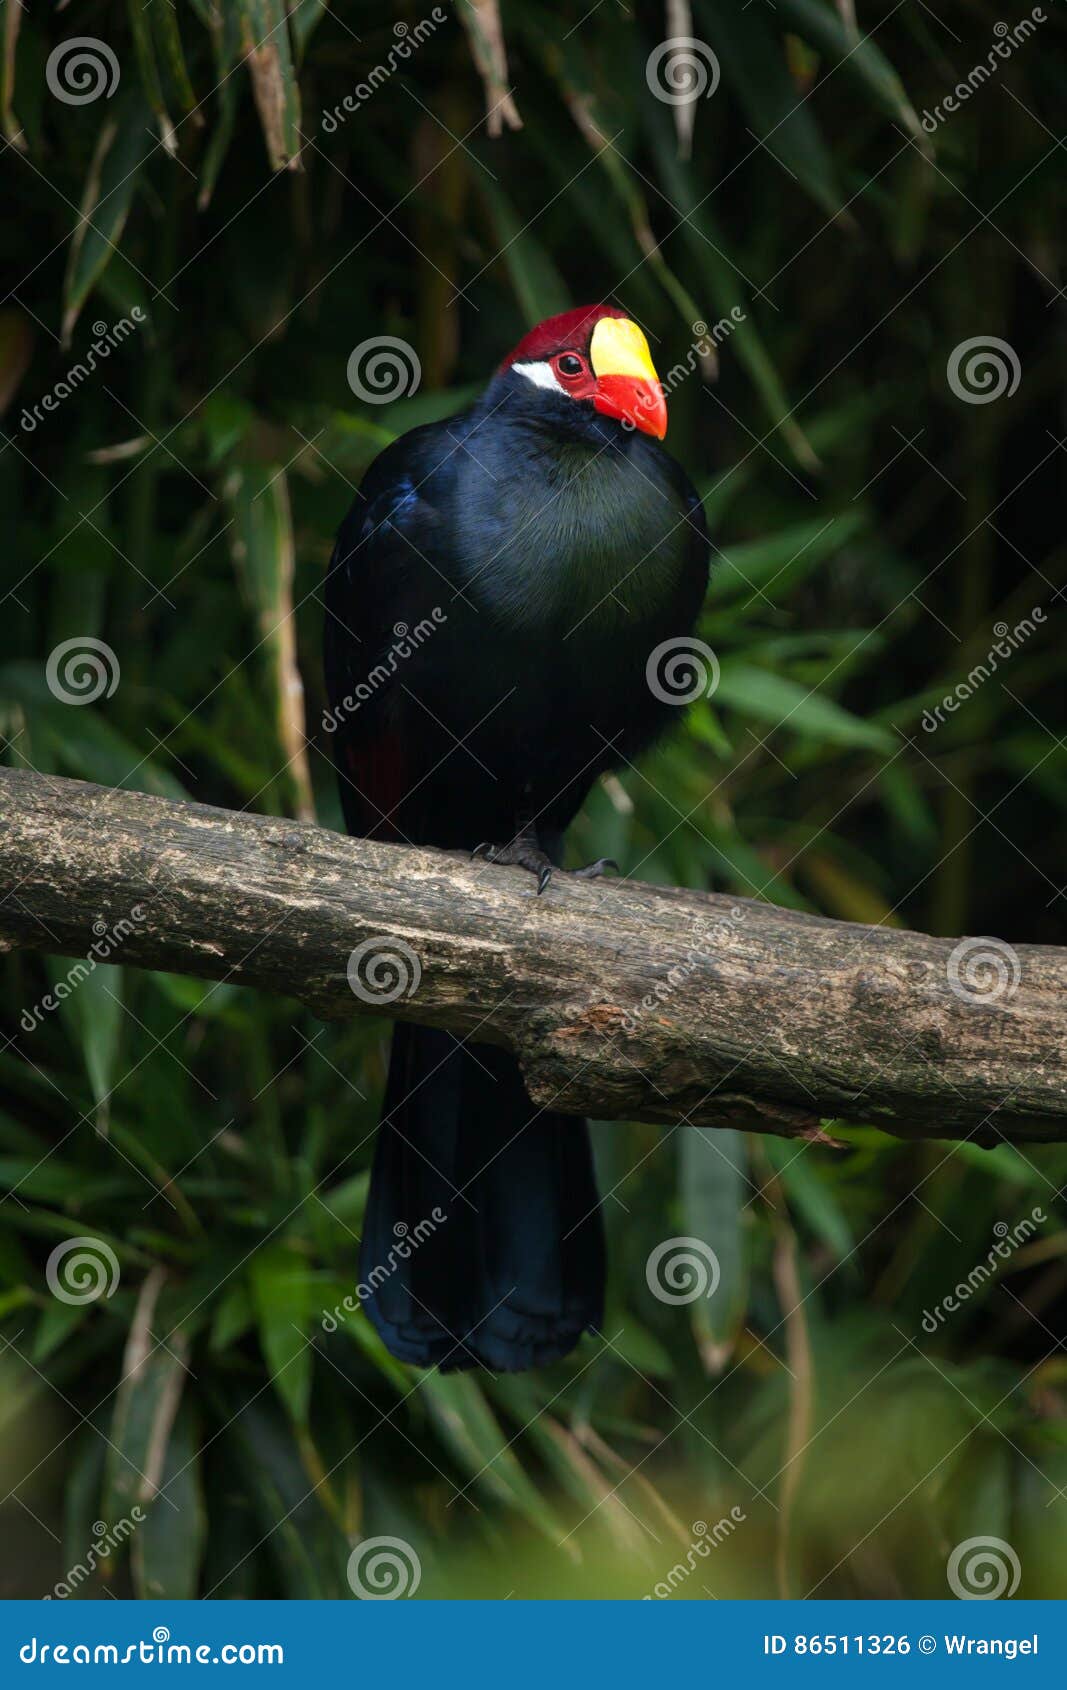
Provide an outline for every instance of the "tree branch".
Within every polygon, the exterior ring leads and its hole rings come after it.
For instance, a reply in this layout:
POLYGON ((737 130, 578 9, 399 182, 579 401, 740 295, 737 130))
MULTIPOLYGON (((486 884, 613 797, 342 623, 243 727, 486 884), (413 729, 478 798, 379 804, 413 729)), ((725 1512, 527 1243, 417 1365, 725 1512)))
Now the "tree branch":
POLYGON ((425 1023, 514 1049, 535 1103, 597 1117, 744 1127, 791 1136, 816 1136, 821 1118, 847 1115, 905 1137, 1067 1141, 1067 951, 988 940, 951 941, 804 915, 756 902, 673 890, 628 880, 587 884, 557 873, 541 899, 522 870, 472 863, 442 852, 355 841, 317 827, 12 770, 0 770, 0 949, 54 953, 235 981, 297 998, 326 1020, 368 1013, 425 1023))

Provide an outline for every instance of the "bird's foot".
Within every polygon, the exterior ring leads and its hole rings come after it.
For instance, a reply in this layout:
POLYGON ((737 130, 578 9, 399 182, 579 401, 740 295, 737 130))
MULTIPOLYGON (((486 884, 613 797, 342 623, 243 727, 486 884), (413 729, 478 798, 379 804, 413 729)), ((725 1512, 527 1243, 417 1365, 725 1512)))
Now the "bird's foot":
POLYGON ((543 893, 552 874, 553 864, 545 852, 526 835, 520 835, 507 845, 497 845, 487 842, 478 845, 471 853, 472 859, 481 858, 495 864, 520 866, 538 877, 537 895, 543 893))
POLYGON ((576 878, 595 879, 601 877, 608 869, 619 872, 619 865, 614 859, 606 858, 601 858, 571 872, 576 878))

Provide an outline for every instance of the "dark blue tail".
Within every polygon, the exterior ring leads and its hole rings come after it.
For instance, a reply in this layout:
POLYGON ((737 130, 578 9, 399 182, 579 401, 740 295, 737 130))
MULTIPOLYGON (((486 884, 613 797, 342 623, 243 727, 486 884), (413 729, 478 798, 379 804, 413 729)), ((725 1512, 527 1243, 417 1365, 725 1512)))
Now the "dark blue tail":
POLYGON ((585 1330, 600 1327, 604 1287, 603 1233, 586 1122, 538 1109, 527 1098, 516 1059, 495 1047, 467 1048, 442 1031, 400 1024, 395 1028, 384 1112, 378 1135, 360 1257, 360 1274, 368 1314, 391 1352, 403 1361, 450 1370, 482 1366, 497 1372, 541 1366, 569 1353, 585 1330))

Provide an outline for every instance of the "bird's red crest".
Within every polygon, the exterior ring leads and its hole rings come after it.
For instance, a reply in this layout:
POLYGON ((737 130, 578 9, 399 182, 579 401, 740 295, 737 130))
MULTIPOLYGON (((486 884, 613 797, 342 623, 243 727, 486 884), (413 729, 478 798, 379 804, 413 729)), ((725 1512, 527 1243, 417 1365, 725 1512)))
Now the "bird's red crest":
POLYGON ((526 334, 500 366, 501 371, 518 362, 531 362, 543 360, 555 353, 569 347, 586 348, 596 323, 605 317, 626 318, 627 312, 607 304, 597 304, 569 310, 546 319, 526 334))

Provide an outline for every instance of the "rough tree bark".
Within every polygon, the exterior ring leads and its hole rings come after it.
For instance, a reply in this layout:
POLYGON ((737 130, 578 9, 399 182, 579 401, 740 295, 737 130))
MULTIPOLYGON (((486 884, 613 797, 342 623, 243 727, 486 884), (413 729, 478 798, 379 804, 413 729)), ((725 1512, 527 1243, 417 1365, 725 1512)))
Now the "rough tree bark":
POLYGON ((753 901, 673 890, 627 880, 587 883, 557 873, 541 899, 527 874, 440 852, 355 841, 317 827, 12 770, 0 770, 0 947, 86 957, 95 942, 116 962, 238 982, 294 997, 327 1020, 369 1013, 426 1023, 514 1049, 535 1103, 594 1117, 746 1127, 791 1136, 816 1136, 827 1117, 870 1121, 901 1137, 1067 1140, 1067 950, 983 940, 954 941, 803 915, 753 901))

